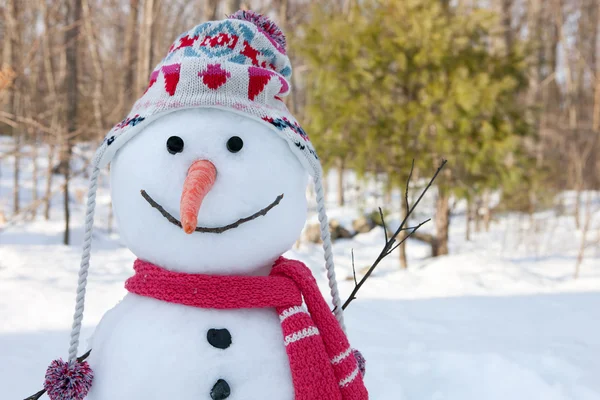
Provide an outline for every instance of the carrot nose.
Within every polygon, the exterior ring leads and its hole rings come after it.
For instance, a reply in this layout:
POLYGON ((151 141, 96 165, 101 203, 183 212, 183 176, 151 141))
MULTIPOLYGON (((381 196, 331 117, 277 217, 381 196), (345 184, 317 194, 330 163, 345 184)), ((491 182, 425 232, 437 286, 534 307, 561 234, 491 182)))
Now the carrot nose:
POLYGON ((190 234, 194 232, 196 228, 198 215, 201 204, 203 200, 214 184, 217 172, 215 167, 210 161, 204 160, 197 160, 190 167, 184 182, 180 205, 180 216, 182 227, 186 234, 190 234))

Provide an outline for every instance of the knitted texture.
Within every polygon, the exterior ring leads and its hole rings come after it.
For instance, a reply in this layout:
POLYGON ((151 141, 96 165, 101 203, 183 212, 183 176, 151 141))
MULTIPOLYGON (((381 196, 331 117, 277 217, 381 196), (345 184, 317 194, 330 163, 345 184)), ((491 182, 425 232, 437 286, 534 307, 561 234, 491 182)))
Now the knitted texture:
POLYGON ((315 151, 307 135, 283 103, 283 99, 290 91, 291 64, 285 50, 285 37, 276 24, 259 14, 248 11, 239 11, 226 20, 206 22, 179 36, 171 46, 166 56, 151 73, 147 90, 134 105, 129 115, 108 133, 96 155, 99 166, 107 164, 118 149, 153 120, 167 113, 181 109, 203 107, 219 108, 242 114, 266 124, 289 144, 293 152, 313 176, 321 174, 321 168, 315 151))
POLYGON ((316 281, 307 267, 301 262, 280 257, 275 263, 269 276, 218 276, 175 272, 166 270, 141 260, 136 260, 134 264, 135 275, 127 280, 125 286, 129 292, 167 302, 202 308, 225 309, 258 308, 276 308, 279 315, 293 380, 296 400, 368 400, 368 394, 363 382, 358 364, 347 338, 320 292, 316 281))
POLYGON ((167 302, 202 308, 225 309, 258 308, 274 308, 282 304, 302 304, 301 293, 292 281, 283 277, 245 276, 219 276, 183 273, 166 270, 139 259, 134 262, 135 275, 126 281, 125 287, 129 292, 167 302))

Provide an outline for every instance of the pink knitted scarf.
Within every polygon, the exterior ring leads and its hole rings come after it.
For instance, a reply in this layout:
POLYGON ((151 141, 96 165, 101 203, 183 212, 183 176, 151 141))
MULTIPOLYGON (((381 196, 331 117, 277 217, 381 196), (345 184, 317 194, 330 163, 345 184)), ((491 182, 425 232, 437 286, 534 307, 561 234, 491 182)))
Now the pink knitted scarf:
POLYGON ((357 362, 346 336, 322 296, 316 282, 309 269, 301 262, 280 257, 275 263, 269 276, 221 276, 192 274, 169 271, 139 259, 134 262, 135 275, 127 280, 125 286, 129 292, 167 302, 202 308, 225 309, 256 308, 276 308, 281 322, 287 354, 289 359, 295 391, 295 400, 366 400, 368 396, 357 362), (307 308, 301 306, 303 298, 307 308))

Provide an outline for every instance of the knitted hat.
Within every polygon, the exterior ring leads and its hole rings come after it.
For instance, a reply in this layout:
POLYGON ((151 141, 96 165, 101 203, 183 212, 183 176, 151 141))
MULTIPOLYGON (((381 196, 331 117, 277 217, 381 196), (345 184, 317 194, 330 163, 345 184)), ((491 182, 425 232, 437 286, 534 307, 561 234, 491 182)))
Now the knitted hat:
POLYGON ((109 132, 94 157, 87 205, 83 252, 77 291, 76 307, 69 351, 69 362, 76 359, 82 318, 90 255, 95 199, 99 170, 110 162, 118 150, 153 121, 175 111, 194 108, 211 108, 222 109, 251 118, 263 124, 288 143, 291 150, 313 178, 314 182, 326 267, 335 315, 343 329, 342 309, 337 287, 322 182, 322 169, 317 155, 307 135, 289 111, 282 100, 290 91, 291 64, 286 54, 285 36, 277 26, 267 18, 250 11, 238 11, 226 20, 206 22, 179 36, 171 46, 166 56, 152 72, 147 90, 134 105, 129 115, 109 132))

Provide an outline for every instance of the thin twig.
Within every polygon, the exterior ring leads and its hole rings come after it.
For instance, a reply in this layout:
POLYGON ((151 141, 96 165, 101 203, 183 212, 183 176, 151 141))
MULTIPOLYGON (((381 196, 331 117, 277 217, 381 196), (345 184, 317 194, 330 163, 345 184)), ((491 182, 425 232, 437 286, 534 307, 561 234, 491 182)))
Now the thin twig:
POLYGON ((353 277, 355 285, 355 287, 358 283, 357 282, 356 276, 356 272, 354 258, 354 253, 352 248, 351 251, 352 263, 353 277))
POLYGON ((427 222, 431 220, 432 219, 429 219, 420 224, 415 226, 403 228, 400 230, 403 231, 414 230, 416 228, 418 229, 422 224, 427 222))
POLYGON ((412 231, 401 240, 400 243, 396 244, 387 254, 388 255, 394 251, 397 248, 418 230, 421 226, 430 221, 431 221, 431 218, 428 219, 420 223, 415 227, 412 228, 412 231))
MULTIPOLYGON (((412 229, 409 235, 402 239, 402 241, 394 247, 395 240, 401 231, 405 230, 404 225, 414 210, 431 186, 439 174, 446 164, 448 160, 443 160, 433 176, 416 201, 408 211, 397 230, 394 233, 386 242, 382 250, 379 255, 363 277, 353 290, 348 298, 344 303, 342 307, 345 310, 350 303, 355 299, 357 293, 381 261, 387 256, 405 240, 417 231, 416 230, 431 219, 424 221, 412 229)), ((407 186, 408 188, 414 167, 414 160, 407 181, 407 186)))
POLYGON ((405 192, 405 197, 406 213, 408 216, 409 210, 409 205, 408 196, 410 181, 411 180, 414 168, 415 161, 413 158, 408 180, 407 178, 407 182, 405 192))
POLYGON ((42 395, 46 393, 46 389, 43 389, 38 392, 26 398, 25 400, 38 400, 42 395))
POLYGON ((384 230, 385 238, 386 244, 388 240, 388 236, 386 224, 384 219, 383 212, 381 207, 379 207, 379 211, 382 223, 382 225, 384 230))
MULTIPOLYGON (((404 225, 407 221, 410 215, 415 208, 418 204, 423 196, 427 191, 441 169, 445 164, 446 160, 443 160, 441 165, 436 172, 434 176, 428 185, 421 194, 411 209, 407 212, 400 225, 394 234, 391 239, 391 243, 388 242, 385 244, 389 243, 390 248, 398 235, 403 229, 404 225)), ((407 180, 406 186, 408 187, 410 183, 410 180, 412 177, 414 166, 414 159, 407 180)))

